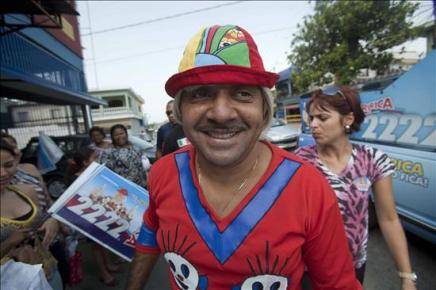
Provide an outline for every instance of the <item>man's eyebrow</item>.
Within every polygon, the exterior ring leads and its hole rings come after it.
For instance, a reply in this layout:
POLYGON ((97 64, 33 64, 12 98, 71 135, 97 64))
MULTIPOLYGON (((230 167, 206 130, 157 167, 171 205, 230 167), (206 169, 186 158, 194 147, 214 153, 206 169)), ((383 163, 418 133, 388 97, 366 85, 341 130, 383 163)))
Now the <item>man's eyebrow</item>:
POLYGON ((204 89, 208 87, 208 86, 203 85, 199 85, 199 86, 188 87, 188 88, 183 89, 182 93, 191 93, 196 91, 200 89, 204 89))

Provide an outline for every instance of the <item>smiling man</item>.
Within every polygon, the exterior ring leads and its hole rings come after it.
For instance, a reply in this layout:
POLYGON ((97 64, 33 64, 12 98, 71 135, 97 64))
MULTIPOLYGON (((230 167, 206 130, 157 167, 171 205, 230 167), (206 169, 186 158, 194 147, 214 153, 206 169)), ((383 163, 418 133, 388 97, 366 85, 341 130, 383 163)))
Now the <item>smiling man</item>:
POLYGON ((362 289, 355 276, 341 218, 334 193, 322 175, 313 167, 290 153, 261 140, 262 133, 267 129, 272 118, 271 89, 277 79, 277 74, 265 71, 255 43, 247 31, 237 26, 227 25, 201 29, 188 43, 177 74, 173 75, 166 83, 166 92, 174 98, 174 114, 192 144, 162 158, 153 166, 149 176, 150 201, 137 242, 136 252, 130 272, 127 290, 142 289, 159 254, 163 255, 169 267, 172 289, 300 289, 301 279, 306 265, 312 280, 314 289, 362 289))

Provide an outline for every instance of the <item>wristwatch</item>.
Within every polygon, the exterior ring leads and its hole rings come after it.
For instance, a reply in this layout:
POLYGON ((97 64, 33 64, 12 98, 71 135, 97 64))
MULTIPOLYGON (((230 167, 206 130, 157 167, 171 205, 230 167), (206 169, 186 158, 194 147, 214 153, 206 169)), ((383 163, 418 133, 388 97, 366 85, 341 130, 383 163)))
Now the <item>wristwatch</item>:
POLYGON ((418 277, 415 272, 408 273, 406 272, 398 272, 398 274, 400 278, 412 280, 414 282, 416 282, 418 278, 418 277))

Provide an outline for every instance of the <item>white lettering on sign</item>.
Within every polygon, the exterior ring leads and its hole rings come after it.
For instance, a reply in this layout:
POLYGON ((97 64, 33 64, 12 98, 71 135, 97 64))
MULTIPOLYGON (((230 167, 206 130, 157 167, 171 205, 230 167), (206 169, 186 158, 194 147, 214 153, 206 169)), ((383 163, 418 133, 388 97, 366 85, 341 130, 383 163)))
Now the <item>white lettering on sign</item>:
POLYGON ((121 233, 128 230, 130 225, 128 221, 119 217, 115 212, 111 211, 107 211, 105 207, 101 205, 93 203, 93 202, 89 197, 85 196, 80 196, 77 200, 81 203, 76 205, 66 207, 69 208, 68 209, 96 226, 110 235, 116 239, 118 239, 121 233), (104 220, 97 222, 98 218, 102 218, 103 216, 104 220), (90 208, 92 211, 88 212, 90 208), (115 227, 112 226, 115 225, 115 227))
POLYGON ((414 114, 381 113, 379 114, 372 114, 366 117, 364 123, 367 127, 360 137, 369 140, 375 140, 391 142, 396 142, 406 144, 436 147, 436 114, 431 114, 423 119, 420 115, 414 114))
MULTIPOLYGON (((431 133, 420 143, 423 145, 427 146, 431 146, 436 147, 436 131, 435 129, 431 131, 431 133)), ((436 114, 433 114, 424 119, 424 126, 433 127, 435 127, 436 125, 436 114)))

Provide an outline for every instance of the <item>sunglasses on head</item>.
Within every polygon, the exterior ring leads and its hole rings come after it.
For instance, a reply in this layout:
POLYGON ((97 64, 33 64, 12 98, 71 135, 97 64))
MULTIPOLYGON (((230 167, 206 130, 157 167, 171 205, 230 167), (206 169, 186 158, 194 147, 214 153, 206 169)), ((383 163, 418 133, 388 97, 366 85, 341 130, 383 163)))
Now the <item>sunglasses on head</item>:
POLYGON ((333 86, 332 87, 328 87, 324 89, 321 89, 322 93, 325 95, 331 96, 340 95, 346 102, 350 107, 350 104, 348 100, 348 99, 340 89, 339 87, 333 86))

